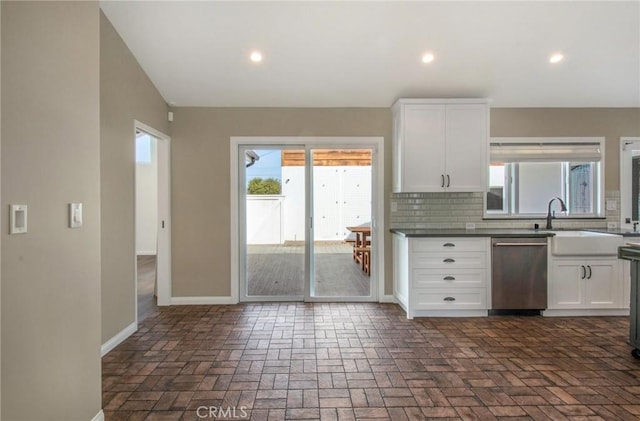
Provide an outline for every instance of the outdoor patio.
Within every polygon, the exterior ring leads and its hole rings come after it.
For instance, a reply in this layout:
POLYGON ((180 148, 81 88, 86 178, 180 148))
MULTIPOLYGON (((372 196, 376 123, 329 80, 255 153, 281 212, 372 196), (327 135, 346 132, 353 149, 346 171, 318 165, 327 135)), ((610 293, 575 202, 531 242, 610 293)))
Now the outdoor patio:
MULTIPOLYGON (((282 245, 247 245, 247 256, 248 296, 304 296, 304 244, 297 242, 287 242, 282 245)), ((353 248, 351 244, 340 242, 315 242, 315 296, 339 297, 344 296, 370 296, 370 278, 353 259, 352 254, 353 248)))

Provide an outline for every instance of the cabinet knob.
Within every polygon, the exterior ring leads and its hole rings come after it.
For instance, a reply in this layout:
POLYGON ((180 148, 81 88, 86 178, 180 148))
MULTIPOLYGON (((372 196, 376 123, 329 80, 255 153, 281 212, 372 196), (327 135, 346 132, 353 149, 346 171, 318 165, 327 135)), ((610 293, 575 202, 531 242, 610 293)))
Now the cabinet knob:
POLYGON ((454 263, 455 261, 455 260, 451 258, 447 258, 442 261, 445 263, 454 263))
POLYGON ((442 300, 449 302, 451 302, 455 301, 455 298, 454 297, 446 297, 442 300))
POLYGON ((445 276, 443 279, 447 281, 452 281, 456 279, 455 277, 451 276, 445 276))

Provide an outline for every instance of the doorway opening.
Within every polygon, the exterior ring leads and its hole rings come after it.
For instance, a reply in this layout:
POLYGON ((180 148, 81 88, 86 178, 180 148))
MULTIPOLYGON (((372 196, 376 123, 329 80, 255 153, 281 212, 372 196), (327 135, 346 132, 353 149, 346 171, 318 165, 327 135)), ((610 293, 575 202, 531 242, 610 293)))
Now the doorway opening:
POLYGON ((136 299, 136 321, 140 322, 156 312, 159 306, 170 305, 170 253, 169 162, 170 158, 169 137, 137 121, 135 127, 135 163, 134 190, 135 194, 134 211, 135 231, 134 236, 136 299))
POLYGON ((157 309, 156 292, 156 275, 158 224, 158 153, 157 149, 158 139, 143 131, 137 131, 136 136, 135 203, 135 242, 137 285, 138 321, 142 321, 157 309))
POLYGON ((266 139, 245 138, 232 140, 236 174, 232 176, 232 205, 237 204, 238 219, 231 224, 238 230, 232 233, 232 243, 237 244, 235 265, 240 301, 377 301, 380 268, 383 266, 378 221, 383 210, 376 198, 381 195, 378 189, 382 184, 378 179, 378 138, 346 138, 341 142, 302 138, 266 139))
POLYGON ((640 138, 625 137, 621 138, 620 163, 620 197, 621 201, 620 208, 620 225, 621 229, 632 230, 640 230, 638 224, 640 220, 640 138))

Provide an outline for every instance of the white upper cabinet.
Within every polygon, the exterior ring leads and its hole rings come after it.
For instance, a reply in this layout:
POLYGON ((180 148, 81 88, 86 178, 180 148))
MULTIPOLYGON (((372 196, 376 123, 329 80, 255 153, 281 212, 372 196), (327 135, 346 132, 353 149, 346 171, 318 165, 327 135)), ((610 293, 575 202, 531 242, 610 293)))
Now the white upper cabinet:
POLYGON ((439 100, 400 99, 393 105, 393 192, 481 192, 486 190, 486 179, 488 171, 488 104, 486 100, 471 99, 439 100))

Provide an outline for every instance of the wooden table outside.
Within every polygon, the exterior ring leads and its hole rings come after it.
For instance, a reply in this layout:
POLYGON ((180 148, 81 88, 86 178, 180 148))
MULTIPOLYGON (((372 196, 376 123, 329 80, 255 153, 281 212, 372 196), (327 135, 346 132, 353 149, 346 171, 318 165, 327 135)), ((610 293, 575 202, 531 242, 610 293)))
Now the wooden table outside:
POLYGON ((347 227, 348 230, 355 234, 356 238, 353 247, 353 259, 361 265, 362 270, 370 276, 371 252, 370 243, 371 229, 370 225, 362 224, 364 225, 347 227))

